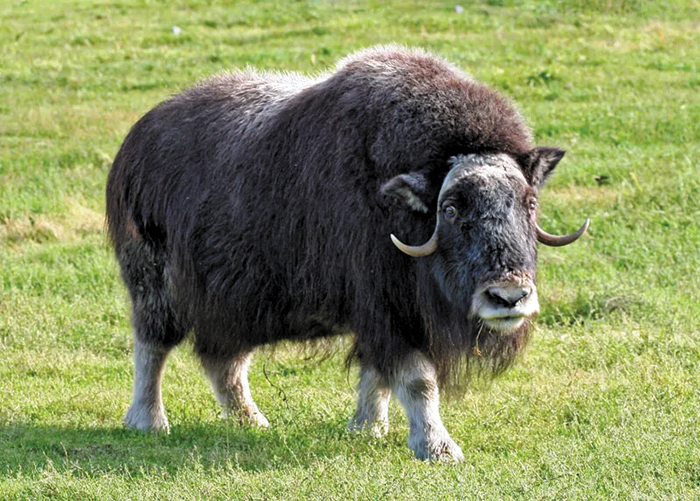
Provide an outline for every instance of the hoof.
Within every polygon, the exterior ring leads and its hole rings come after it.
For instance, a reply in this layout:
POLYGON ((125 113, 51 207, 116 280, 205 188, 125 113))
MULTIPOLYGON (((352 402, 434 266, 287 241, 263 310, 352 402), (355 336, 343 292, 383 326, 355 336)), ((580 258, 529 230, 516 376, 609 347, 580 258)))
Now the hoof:
POLYGON ((354 418, 350 420, 347 426, 347 430, 351 433, 366 433, 375 438, 380 438, 388 433, 389 425, 388 420, 377 420, 373 421, 367 420, 358 420, 354 418))
POLYGON ((170 426, 163 410, 151 411, 142 407, 131 406, 123 419, 124 424, 129 428, 145 432, 159 432, 170 433, 170 426))
POLYGON ((271 427, 267 418, 258 410, 256 409, 252 411, 248 410, 225 410, 221 413, 223 418, 227 419, 236 418, 240 424, 244 426, 252 426, 264 429, 271 427))
POLYGON ((266 429, 270 427, 269 421, 267 419, 263 414, 259 412, 255 412, 244 420, 247 424, 261 428, 266 429))
POLYGON ((430 461, 459 462, 464 460, 464 455, 460 447, 447 435, 443 437, 437 437, 431 440, 420 440, 413 444, 409 443, 409 447, 413 450, 417 459, 430 461))

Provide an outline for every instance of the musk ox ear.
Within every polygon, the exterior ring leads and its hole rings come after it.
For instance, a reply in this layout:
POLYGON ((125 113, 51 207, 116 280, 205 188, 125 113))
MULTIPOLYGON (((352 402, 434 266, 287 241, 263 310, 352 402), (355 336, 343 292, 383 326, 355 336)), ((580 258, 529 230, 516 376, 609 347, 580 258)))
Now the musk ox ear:
POLYGON ((537 188, 542 186, 552 174, 554 169, 565 154, 564 150, 554 147, 537 147, 530 152, 528 156, 529 174, 529 180, 532 187, 537 188))
POLYGON ((428 198, 428 182, 424 174, 417 172, 398 175, 382 185, 380 191, 385 194, 395 198, 404 203, 414 210, 425 213, 429 211, 427 203, 428 198))

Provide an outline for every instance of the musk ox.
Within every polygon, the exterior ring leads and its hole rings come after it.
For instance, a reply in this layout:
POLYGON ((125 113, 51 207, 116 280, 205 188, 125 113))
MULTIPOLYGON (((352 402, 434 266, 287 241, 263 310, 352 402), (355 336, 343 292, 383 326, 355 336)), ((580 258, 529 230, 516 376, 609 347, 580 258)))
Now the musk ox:
POLYGON ((109 233, 133 307, 135 377, 133 399, 124 423, 140 430, 169 429, 161 397, 161 378, 168 352, 191 332, 194 346, 224 412, 265 428, 269 424, 251 397, 246 374, 255 348, 285 339, 305 340, 347 333, 355 340, 350 358, 359 362, 360 374, 358 403, 348 428, 386 432, 389 394, 394 393, 407 413, 410 429, 408 444, 419 459, 463 458, 462 451, 445 430, 438 411, 438 385, 454 383, 474 368, 494 374, 506 368, 527 341, 529 321, 539 310, 535 279, 537 242, 563 246, 581 236, 588 224, 572 235, 557 237, 543 232, 537 224, 537 192, 565 153, 557 147, 533 147, 529 130, 512 103, 443 60, 418 50, 382 47, 359 52, 340 62, 335 72, 317 78, 249 70, 215 77, 159 104, 132 127, 113 163, 106 188, 109 233))

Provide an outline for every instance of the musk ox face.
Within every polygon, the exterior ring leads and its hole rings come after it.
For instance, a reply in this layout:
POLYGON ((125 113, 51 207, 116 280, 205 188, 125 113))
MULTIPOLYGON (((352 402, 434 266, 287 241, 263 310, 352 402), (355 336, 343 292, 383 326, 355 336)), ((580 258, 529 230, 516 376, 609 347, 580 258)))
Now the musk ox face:
MULTIPOLYGON (((447 321, 476 326, 480 332, 485 329, 498 335, 522 331, 528 319, 540 312, 535 278, 537 263, 537 242, 553 245, 565 245, 573 241, 585 231, 587 223, 575 234, 557 237, 544 233, 537 224, 537 192, 565 153, 555 148, 535 148, 527 158, 517 159, 502 153, 459 155, 450 159, 450 170, 443 180, 437 199, 435 231, 429 241, 420 246, 407 246, 392 235, 393 241, 400 250, 413 257, 426 257, 427 273, 451 307, 445 309, 453 319, 447 321)), ((403 199, 414 210, 428 213, 429 183, 425 174, 411 173, 395 177, 383 186, 383 191, 403 199)))
POLYGON ((440 252, 435 257, 436 278, 449 302, 460 311, 491 329, 501 332, 514 331, 539 310, 535 283, 536 263, 536 194, 513 159, 504 154, 459 156, 451 159, 452 169, 444 181, 438 200, 438 216, 437 234, 440 252))

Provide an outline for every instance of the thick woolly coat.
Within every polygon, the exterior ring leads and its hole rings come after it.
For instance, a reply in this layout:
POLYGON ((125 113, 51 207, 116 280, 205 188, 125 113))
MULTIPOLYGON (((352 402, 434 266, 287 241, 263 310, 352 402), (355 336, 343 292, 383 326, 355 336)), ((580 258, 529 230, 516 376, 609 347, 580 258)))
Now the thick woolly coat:
MULTIPOLYGON (((344 59, 334 73, 312 79, 297 75, 246 71, 215 77, 162 103, 142 117, 127 136, 112 166, 107 187, 108 228, 134 307, 136 336, 172 345, 192 331, 197 353, 208 358, 227 358, 282 339, 305 339, 348 332, 356 336, 355 356, 387 375, 408 352, 418 349, 434 360, 443 376, 449 372, 447 359, 473 356, 477 329, 465 321, 464 332, 441 336, 439 315, 449 316, 450 306, 430 282, 432 256, 418 259, 404 255, 393 246, 388 236, 393 232, 409 244, 422 244, 434 230, 437 196, 453 155, 490 152, 507 153, 518 161, 527 180, 535 184, 529 169, 532 136, 512 103, 439 58, 421 52, 394 48, 375 48, 344 59), (381 190, 396 175, 420 171, 426 178, 422 193, 427 212, 417 211, 381 190)), ((522 344, 524 335, 490 357, 509 360, 522 344)))

